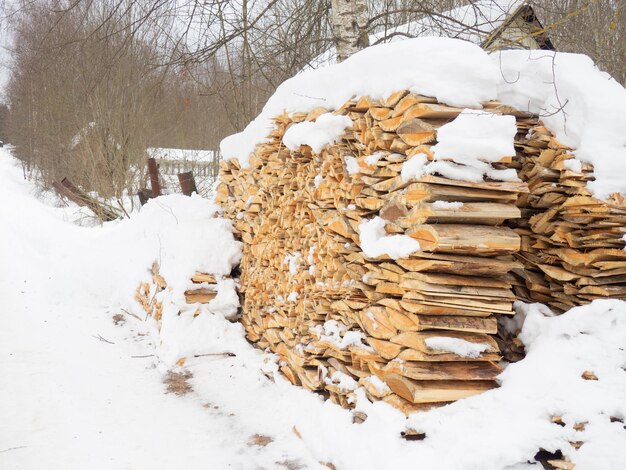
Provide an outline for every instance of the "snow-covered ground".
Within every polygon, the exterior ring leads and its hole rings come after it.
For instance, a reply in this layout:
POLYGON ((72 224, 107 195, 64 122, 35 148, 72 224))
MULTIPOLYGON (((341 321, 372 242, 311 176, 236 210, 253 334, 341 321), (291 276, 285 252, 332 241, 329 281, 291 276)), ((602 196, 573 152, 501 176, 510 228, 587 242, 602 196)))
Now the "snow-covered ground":
MULTIPOLYGON (((89 229, 73 225, 66 221, 76 207, 60 209, 44 205, 33 196, 34 188, 23 181, 20 169, 6 151, 0 151, 0 414, 0 468, 8 470, 60 469, 217 469, 280 468, 279 462, 316 468, 315 459, 288 426, 281 435, 275 426, 258 424, 241 413, 252 406, 256 397, 248 396, 240 409, 226 406, 208 390, 180 397, 166 392, 164 378, 149 331, 151 325, 121 310, 126 302, 131 309, 132 294, 139 281, 147 276, 149 250, 143 249, 162 234, 150 231, 149 221, 137 230, 139 223, 136 219, 89 229), (263 447, 255 444, 254 435, 271 431, 272 442, 263 447), (122 313, 124 322, 115 326, 112 316, 122 313)), ((245 382, 224 380, 246 369, 241 359, 207 359, 194 370, 195 379, 211 384, 212 363, 218 362, 223 375, 215 377, 226 392, 243 394, 245 382)), ((222 319, 212 325, 238 340, 223 346, 243 347, 254 353, 243 340, 239 327, 222 319)))
POLYGON ((38 200, 11 156, 0 150, 0 421, 0 468, 13 470, 136 469, 326 469, 330 463, 335 469, 539 469, 533 458, 540 448, 553 452, 560 450, 581 469, 626 469, 626 350, 626 303, 609 300, 576 309, 557 317, 549 317, 546 307, 518 305, 518 323, 526 317, 521 337, 529 349, 526 359, 505 368, 500 388, 430 412, 413 415, 408 419, 385 403, 370 403, 359 389, 357 409, 368 416, 363 424, 353 424, 353 414, 276 376, 275 357, 255 349, 245 341, 241 325, 229 321, 205 306, 196 317, 175 303, 189 270, 227 270, 236 260, 235 245, 224 221, 211 217, 215 208, 206 200, 173 195, 155 199, 130 219, 93 228, 78 227, 70 222, 75 207, 55 208, 38 200), (175 288, 160 333, 133 299, 134 288, 149 276, 149 268, 154 260, 161 262, 162 273, 175 288), (170 394, 164 381, 170 371, 180 374, 179 389, 184 390, 185 374, 191 390, 183 395, 170 394), (404 441, 399 434, 408 427, 426 434, 422 441, 404 441), (184 370, 175 364, 179 357, 186 357, 184 370), (561 416, 561 425, 551 422, 554 416, 561 416), (583 443, 577 451, 569 442, 583 443))

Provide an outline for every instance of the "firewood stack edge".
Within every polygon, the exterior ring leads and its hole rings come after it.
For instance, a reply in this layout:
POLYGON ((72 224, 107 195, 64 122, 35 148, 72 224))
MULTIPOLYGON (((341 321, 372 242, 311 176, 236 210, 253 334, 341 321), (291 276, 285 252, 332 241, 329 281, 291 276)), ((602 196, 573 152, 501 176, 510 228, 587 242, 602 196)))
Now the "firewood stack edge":
POLYGON ((571 150, 564 146, 542 125, 534 120, 518 120, 518 129, 528 132, 518 140, 516 164, 520 178, 529 184, 530 192, 518 201, 523 213, 516 230, 522 237, 521 251, 517 256, 526 269, 518 271, 522 282, 515 286, 516 295, 522 300, 545 303, 558 313, 603 297, 626 299, 626 254, 624 248, 626 229, 626 202, 622 194, 615 193, 605 201, 592 196, 586 185, 588 181, 593 180, 593 166, 574 159, 571 150))

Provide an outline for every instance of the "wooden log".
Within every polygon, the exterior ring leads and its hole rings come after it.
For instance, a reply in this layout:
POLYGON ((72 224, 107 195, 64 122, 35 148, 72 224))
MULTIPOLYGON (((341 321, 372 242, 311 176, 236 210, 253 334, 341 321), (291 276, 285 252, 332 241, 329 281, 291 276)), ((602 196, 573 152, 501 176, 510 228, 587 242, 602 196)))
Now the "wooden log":
POLYGON ((521 214, 520 209, 509 204, 482 202, 470 202, 466 203, 458 202, 449 202, 443 201, 441 202, 416 204, 406 215, 398 215, 398 223, 404 228, 408 228, 414 225, 428 223, 441 223, 487 225, 501 225, 505 220, 520 218, 521 214))
POLYGON ((484 348, 482 352, 468 357, 475 359, 485 354, 496 354, 499 352, 498 345, 492 337, 484 334, 447 331, 449 332, 403 332, 389 339, 390 341, 408 348, 425 353, 432 356, 450 354, 450 352, 429 347, 426 341, 433 338, 443 338, 462 341, 479 345, 484 348))
POLYGON ((192 276, 191 280, 195 283, 203 283, 216 284, 217 282, 216 276, 214 274, 206 273, 197 273, 192 276))
POLYGON ((212 289, 203 288, 199 289, 189 290, 185 291, 185 297, 186 303, 190 304, 195 303, 207 303, 214 299, 217 295, 217 291, 212 289))
POLYGON ((462 110, 461 108, 456 108, 435 103, 417 103, 405 111, 403 115, 404 120, 409 120, 415 118, 423 118, 446 119, 454 118, 460 114, 462 110))
POLYGON ((387 364, 382 370, 387 374, 393 374, 416 380, 424 381, 447 380, 459 380, 463 381, 476 380, 494 380, 502 372, 502 368, 495 363, 484 361, 452 362, 439 362, 435 364, 428 362, 406 362, 402 363, 393 361, 387 364))
POLYGON ((449 402, 431 403, 413 403, 393 393, 386 395, 382 400, 407 415, 412 413, 417 412, 427 411, 437 406, 443 406, 449 402))
POLYGON ((421 250, 431 252, 458 253, 488 255, 498 255, 516 253, 520 247, 520 237, 511 229, 504 227, 488 227, 456 224, 442 225, 434 225, 421 225, 408 230, 407 234, 419 242, 421 250))
POLYGON ((66 197, 75 203, 80 206, 86 206, 102 221, 109 221, 116 220, 120 216, 115 212, 96 199, 90 196, 72 183, 69 179, 64 177, 60 183, 56 182, 53 182, 53 188, 60 194, 66 197))
POLYGON ((441 380, 433 381, 419 381, 410 379, 397 374, 390 373, 385 375, 385 381, 393 392, 412 403, 430 403, 450 401, 454 401, 481 393, 495 387, 496 383, 492 381, 483 380, 469 381, 457 381, 453 380, 445 381, 441 380))
POLYGON ((396 262, 405 269, 409 271, 419 272, 426 271, 437 273, 443 273, 482 276, 500 276, 514 269, 520 269, 523 264, 513 259, 491 258, 472 256, 466 256, 443 253, 428 253, 423 251, 411 254, 410 258, 402 259, 398 259, 396 262))

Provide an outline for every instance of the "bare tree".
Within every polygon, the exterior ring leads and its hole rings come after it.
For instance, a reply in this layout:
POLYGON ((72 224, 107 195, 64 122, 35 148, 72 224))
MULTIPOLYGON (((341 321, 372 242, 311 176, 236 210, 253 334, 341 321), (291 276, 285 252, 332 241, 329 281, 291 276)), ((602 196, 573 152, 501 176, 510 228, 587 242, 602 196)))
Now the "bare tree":
MULTIPOLYGON (((101 22, 104 16, 115 14, 100 4, 101 9, 76 7, 69 12, 55 11, 51 2, 43 8, 32 8, 17 17, 15 27, 15 64, 7 92, 11 110, 8 126, 11 141, 17 146, 16 153, 25 163, 29 171, 36 171, 46 186, 56 179, 68 177, 85 188, 106 196, 120 196, 133 180, 133 172, 141 163, 157 116, 164 111, 160 100, 167 69, 156 65, 159 59, 154 38, 149 32, 125 29, 123 35, 112 31, 113 23, 101 22), (93 24, 102 26, 94 35, 93 24)), ((133 15, 126 11, 122 13, 130 24, 133 15)))
MULTIPOLYGON (((146 146, 217 148, 222 138, 245 127, 257 114, 280 83, 306 68, 323 62, 335 45, 338 60, 343 60, 364 47, 402 37, 412 37, 426 33, 462 37, 485 35, 494 25, 484 9, 495 8, 505 14, 498 2, 455 0, 230 0, 211 1, 191 0, 145 2, 140 0, 18 0, 19 10, 10 18, 15 32, 14 68, 8 90, 11 111, 7 121, 7 130, 28 170, 39 175, 46 184, 60 176, 70 176, 86 188, 106 194, 119 194, 134 181, 133 168, 140 167, 146 146)), ((538 0, 532 5, 559 50, 587 53, 622 83, 626 80, 626 0, 538 0)))
POLYGON ((331 12, 331 20, 334 40, 337 52, 337 61, 341 62, 356 52, 369 46, 369 32, 367 28, 368 18, 368 4, 367 0, 331 0, 332 7, 331 12))
POLYGON ((533 6, 546 28, 548 34, 558 51, 583 53, 589 55, 602 69, 607 71, 619 82, 626 86, 626 0, 595 0, 584 2, 577 0, 540 0, 533 2, 533 6))

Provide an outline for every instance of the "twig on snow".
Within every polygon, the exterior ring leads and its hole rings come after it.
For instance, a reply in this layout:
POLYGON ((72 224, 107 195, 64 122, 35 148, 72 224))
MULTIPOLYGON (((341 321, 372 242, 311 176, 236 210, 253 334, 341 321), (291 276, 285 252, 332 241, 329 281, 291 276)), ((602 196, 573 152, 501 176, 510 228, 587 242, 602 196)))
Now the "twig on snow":
POLYGON ((97 336, 93 335, 93 337, 101 341, 105 342, 109 344, 115 344, 115 343, 110 341, 103 337, 99 334, 97 336))
POLYGON ((126 309, 122 308, 121 310, 127 314, 134 317, 135 318, 140 321, 144 321, 136 314, 131 312, 126 309))
POLYGON ((0 453, 8 452, 8 451, 20 449, 28 447, 26 446, 14 446, 16 447, 11 447, 6 449, 0 450, 0 453))
POLYGON ((214 356, 231 357, 236 357, 236 354, 231 352, 222 352, 220 353, 212 353, 198 354, 193 356, 194 358, 210 356, 214 356))

